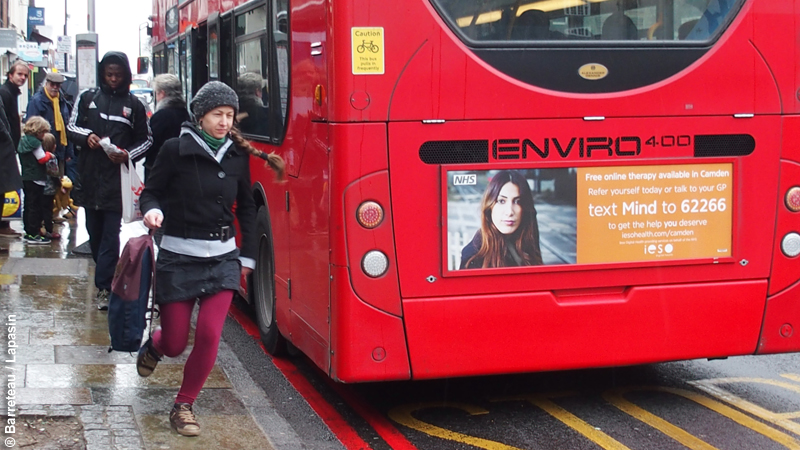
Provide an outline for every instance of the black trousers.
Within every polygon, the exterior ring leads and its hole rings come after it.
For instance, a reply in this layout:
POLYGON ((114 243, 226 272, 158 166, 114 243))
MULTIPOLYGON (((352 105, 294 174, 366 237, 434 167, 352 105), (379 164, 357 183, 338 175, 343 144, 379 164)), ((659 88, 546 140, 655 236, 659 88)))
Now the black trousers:
MULTIPOLYGON (((43 212, 46 208, 50 215, 49 219, 52 219, 52 197, 43 195, 45 187, 30 180, 23 180, 23 190, 24 194, 23 211, 23 221, 25 234, 36 236, 41 234, 41 229, 44 218, 43 212), (46 205, 48 197, 50 200, 50 206, 46 205)), ((52 228, 52 220, 51 222, 51 230, 52 228)))
POLYGON ((85 208, 86 218, 86 226, 93 258, 96 264, 95 275, 95 285, 100 290, 110 290, 120 251, 120 235, 122 215, 121 211, 108 211, 85 208))

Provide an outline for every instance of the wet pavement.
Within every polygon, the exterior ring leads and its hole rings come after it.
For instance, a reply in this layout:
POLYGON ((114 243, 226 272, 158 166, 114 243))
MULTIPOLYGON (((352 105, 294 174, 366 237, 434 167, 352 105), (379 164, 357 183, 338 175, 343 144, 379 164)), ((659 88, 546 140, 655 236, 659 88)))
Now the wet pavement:
MULTIPOLYGON (((292 449, 291 431, 268 437, 270 430, 286 430, 286 424, 269 409, 270 401, 253 382, 226 343, 222 341, 217 362, 194 407, 203 434, 195 438, 181 437, 170 428, 168 415, 182 378, 183 365, 192 345, 180 357, 163 360, 150 378, 140 378, 135 370, 135 354, 109 352, 107 314, 97 310, 94 304, 94 265, 90 256, 71 253, 77 242, 87 241, 74 221, 55 225, 63 237, 47 245, 27 245, 19 238, 0 237, 0 325, 0 347, 3 353, 0 380, 6 385, 8 407, 0 410, 6 428, 14 416, 20 424, 24 416, 75 418, 83 427, 83 436, 88 450, 155 449, 292 449)), ((123 226, 123 240, 146 232, 140 222, 123 226)), ((4 432, 5 448, 14 448, 25 444, 13 442, 16 433, 4 432)), ((13 230, 21 231, 22 223, 11 222, 13 230)))

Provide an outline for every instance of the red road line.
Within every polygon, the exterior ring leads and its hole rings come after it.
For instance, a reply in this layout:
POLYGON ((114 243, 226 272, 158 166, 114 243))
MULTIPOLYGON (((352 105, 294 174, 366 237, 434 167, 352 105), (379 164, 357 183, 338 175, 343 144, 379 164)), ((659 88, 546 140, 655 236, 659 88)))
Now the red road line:
POLYGON ((326 377, 327 384, 332 388, 366 421, 393 450, 419 450, 401 433, 381 414, 350 389, 341 384, 335 382, 328 377, 326 377))
POLYGON ((263 350, 294 388, 307 402, 345 447, 349 450, 373 450, 360 436, 356 431, 322 396, 299 371, 296 366, 287 360, 271 357, 260 342, 260 336, 256 325, 242 312, 236 307, 232 305, 229 310, 229 315, 242 326, 245 331, 252 337, 258 340, 263 350))
MULTIPOLYGON (((393 450, 418 450, 395 426, 376 410, 350 389, 339 383, 334 382, 323 372, 314 366, 320 372, 327 383, 334 390, 364 419, 393 450)), ((260 342, 260 337, 258 329, 255 323, 238 309, 232 306, 231 311, 235 310, 234 318, 244 328, 247 333, 260 342)), ((283 373, 285 369, 297 374, 297 368, 293 364, 286 360, 272 358, 273 363, 277 366, 286 364, 287 368, 278 367, 283 373)))

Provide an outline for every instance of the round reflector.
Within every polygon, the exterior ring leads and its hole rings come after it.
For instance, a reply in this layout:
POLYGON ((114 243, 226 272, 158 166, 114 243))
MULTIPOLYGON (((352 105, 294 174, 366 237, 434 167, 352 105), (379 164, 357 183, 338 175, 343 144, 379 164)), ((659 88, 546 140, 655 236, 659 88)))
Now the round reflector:
POLYGON ((784 254, 789 257, 794 257, 800 255, 800 234, 792 232, 786 235, 783 239, 781 245, 781 249, 784 254))
POLYGON ((385 254, 376 250, 366 253, 362 260, 362 270, 369 276, 375 278, 385 274, 388 268, 388 259, 385 254))
POLYGON ((785 201, 786 207, 790 210, 794 212, 800 211, 800 187, 793 187, 788 190, 786 194, 785 201))
POLYGON ((382 221, 384 217, 384 212, 381 206, 377 203, 373 201, 367 201, 360 205, 357 210, 357 219, 360 225, 368 229, 376 228, 382 221))

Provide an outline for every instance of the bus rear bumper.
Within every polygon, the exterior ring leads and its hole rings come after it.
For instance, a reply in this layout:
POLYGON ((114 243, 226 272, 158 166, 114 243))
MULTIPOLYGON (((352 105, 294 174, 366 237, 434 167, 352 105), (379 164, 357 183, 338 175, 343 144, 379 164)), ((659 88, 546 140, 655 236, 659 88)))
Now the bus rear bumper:
POLYGON ((630 365, 707 357, 721 357, 754 353, 758 342, 767 290, 767 281, 753 281, 635 287, 620 290, 617 296, 600 295, 560 296, 551 292, 413 299, 404 300, 403 305, 412 375, 416 379, 630 365))

